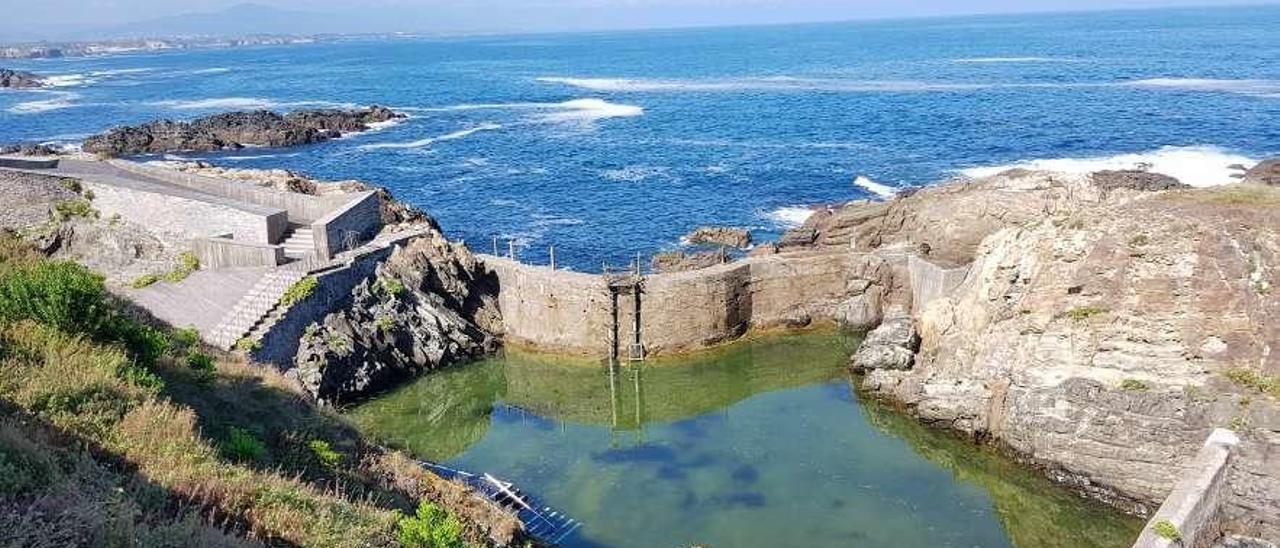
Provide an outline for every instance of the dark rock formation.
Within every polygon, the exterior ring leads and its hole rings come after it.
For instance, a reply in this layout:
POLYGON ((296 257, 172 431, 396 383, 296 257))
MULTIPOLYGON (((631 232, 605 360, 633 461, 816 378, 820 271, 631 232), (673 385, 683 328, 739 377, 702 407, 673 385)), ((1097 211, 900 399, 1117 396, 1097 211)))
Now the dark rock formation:
POLYGON ((808 226, 804 226, 798 228, 787 230, 779 239, 776 245, 780 249, 807 246, 813 244, 817 238, 818 234, 816 230, 808 226))
POLYGON ((43 79, 36 75, 31 73, 6 69, 0 69, 0 88, 26 89, 43 87, 44 83, 43 79))
POLYGON ((851 360, 851 366, 858 371, 863 371, 879 369, 896 370, 910 369, 914 363, 914 356, 920 345, 920 341, 910 317, 899 317, 884 320, 880 325, 868 333, 865 339, 851 360))
POLYGON ((1268 160, 1261 162, 1247 171, 1244 177, 1243 182, 1247 183, 1260 184, 1271 186, 1280 186, 1280 158, 1268 160))
POLYGON ((687 241, 692 244, 701 244, 723 246, 740 249, 745 249, 751 245, 752 239, 750 231, 742 228, 704 226, 696 229, 686 236, 687 241))
POLYGON ((26 143, 0 144, 0 154, 7 155, 32 156, 50 156, 59 154, 60 151, 55 147, 47 144, 26 143))
POLYGON ((490 334, 500 323, 496 303, 496 281, 487 278, 475 257, 461 245, 450 243, 439 232, 416 239, 395 253, 377 269, 376 275, 353 289, 351 306, 329 314, 322 322, 309 327, 296 355, 296 368, 291 374, 320 402, 337 405, 380 391, 421 373, 480 356, 492 350, 496 343, 490 334))
POLYGON ((658 272, 676 272, 696 270, 721 264, 727 261, 727 255, 720 251, 705 251, 689 253, 681 251, 673 251, 671 252, 661 252, 654 255, 651 263, 654 270, 658 272))
POLYGON ((403 116, 383 107, 373 106, 368 108, 347 111, 330 109, 297 111, 284 115, 269 111, 233 112, 209 116, 186 122, 162 120, 136 126, 123 126, 86 139, 83 145, 84 151, 102 156, 113 157, 137 154, 185 151, 211 151, 242 148, 247 145, 281 147, 314 143, 338 137, 346 133, 368 130, 370 124, 386 121, 403 116))
POLYGON ((1120 189, 1128 189, 1142 191, 1158 191, 1183 188, 1190 188, 1190 185, 1181 182, 1176 178, 1162 174, 1139 170, 1102 170, 1091 174, 1094 184, 1099 188, 1105 191, 1120 189))

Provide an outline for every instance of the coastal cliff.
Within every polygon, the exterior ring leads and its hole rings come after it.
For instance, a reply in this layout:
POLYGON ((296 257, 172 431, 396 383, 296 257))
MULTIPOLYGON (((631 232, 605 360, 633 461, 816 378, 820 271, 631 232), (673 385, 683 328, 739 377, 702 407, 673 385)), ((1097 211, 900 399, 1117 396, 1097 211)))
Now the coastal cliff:
POLYGON ((1145 516, 1167 493, 1213 427, 1238 430, 1245 442, 1230 474, 1225 512, 1229 530, 1273 538, 1280 534, 1280 473, 1269 465, 1280 452, 1280 409, 1273 386, 1280 364, 1270 345, 1280 339, 1280 300, 1272 290, 1280 248, 1280 188, 1250 182, 1196 190, 1154 174, 1111 172, 1077 175, 1014 171, 985 179, 930 188, 887 202, 862 202, 819 213, 801 231, 813 237, 808 249, 848 250, 853 260, 876 264, 862 294, 851 297, 844 309, 859 311, 845 321, 877 327, 853 360, 869 392, 906 404, 921 420, 1002 444, 1091 495, 1145 516), (958 274, 932 294, 925 288, 946 270, 958 274))

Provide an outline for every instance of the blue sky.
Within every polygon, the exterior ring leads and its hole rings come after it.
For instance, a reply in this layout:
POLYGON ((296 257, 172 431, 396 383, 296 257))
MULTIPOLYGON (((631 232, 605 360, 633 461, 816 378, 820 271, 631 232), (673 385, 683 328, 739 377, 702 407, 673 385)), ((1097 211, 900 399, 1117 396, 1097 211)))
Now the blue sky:
MULTIPOLYGON (((355 3, 345 0, 253 0, 257 4, 281 10, 294 10, 330 14, 329 22, 346 32, 400 31, 417 32, 517 32, 751 24, 968 14, 1149 8, 1173 6, 1207 6, 1276 3, 1268 0, 371 0, 355 3)), ((215 0, 0 0, 1 31, 12 36, 53 35, 80 29, 98 29, 190 13, 226 10, 236 2, 215 0)))

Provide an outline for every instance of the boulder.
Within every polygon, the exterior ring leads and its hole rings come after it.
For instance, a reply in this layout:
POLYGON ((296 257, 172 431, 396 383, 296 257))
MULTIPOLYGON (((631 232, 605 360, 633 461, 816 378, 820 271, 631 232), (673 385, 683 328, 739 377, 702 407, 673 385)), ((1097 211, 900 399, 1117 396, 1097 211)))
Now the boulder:
POLYGON ((0 69, 0 88, 25 89, 38 88, 44 85, 43 79, 32 73, 7 69, 0 69))
POLYGON ((705 251, 688 253, 683 251, 673 251, 669 252, 661 252, 654 255, 651 264, 655 271, 663 273, 696 270, 721 264, 727 261, 727 256, 719 251, 705 251))
POLYGON ((1280 186, 1280 158, 1276 158, 1261 162, 1246 172, 1243 181, 1246 183, 1259 184, 1271 186, 1280 186))
POLYGON ((1097 187, 1105 191, 1121 189, 1127 189, 1141 191, 1158 191, 1191 187, 1173 177, 1163 174, 1140 170, 1104 170, 1091 173, 1092 181, 1097 187))
POLYGON ((743 228, 706 226, 695 229, 684 238, 691 244, 713 245, 741 249, 746 249, 751 245, 752 239, 750 231, 743 228))
POLYGON ((881 369, 888 370, 908 370, 913 366, 915 353, 920 347, 920 339, 914 327, 912 319, 908 317, 896 317, 885 320, 877 327, 868 333, 862 344, 852 358, 851 363, 852 368, 858 371, 864 371, 881 369))

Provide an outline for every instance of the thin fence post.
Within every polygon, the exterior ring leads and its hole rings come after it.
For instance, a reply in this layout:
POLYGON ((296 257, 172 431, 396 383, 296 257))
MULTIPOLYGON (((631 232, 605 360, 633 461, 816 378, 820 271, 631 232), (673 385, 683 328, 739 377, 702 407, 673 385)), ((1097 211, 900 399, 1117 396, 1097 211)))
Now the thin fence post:
POLYGON ((554 270, 556 269, 555 252, 554 246, 549 246, 550 264, 551 269, 554 270))
POLYGON ((509 258, 514 261, 515 260, 515 252, 514 239, 509 239, 509 258))
POLYGON ((495 257, 499 256, 498 245, 498 239, 497 235, 493 235, 492 244, 493 254, 495 257))

